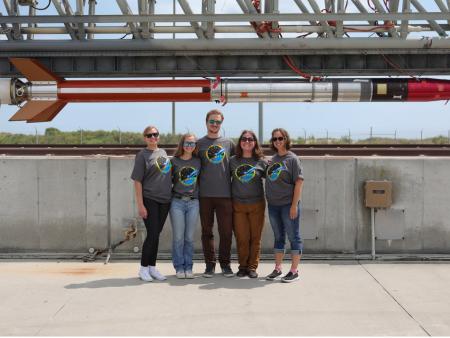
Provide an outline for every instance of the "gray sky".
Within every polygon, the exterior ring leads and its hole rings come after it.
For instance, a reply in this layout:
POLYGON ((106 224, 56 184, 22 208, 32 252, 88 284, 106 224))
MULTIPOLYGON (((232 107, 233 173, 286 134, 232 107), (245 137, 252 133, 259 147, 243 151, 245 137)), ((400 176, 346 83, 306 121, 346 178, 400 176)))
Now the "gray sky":
MULTIPOLYGON (((374 135, 381 134, 393 136, 396 132, 398 137, 419 138, 422 129, 424 138, 440 134, 447 136, 450 129, 450 105, 445 105, 445 102, 432 102, 428 103, 264 103, 264 135, 266 139, 274 127, 284 127, 294 136, 312 135, 323 138, 327 132, 330 137, 347 136, 350 130, 352 138, 366 138, 372 126, 374 135)), ((51 123, 28 124, 24 122, 9 122, 8 119, 17 111, 16 107, 2 105, 0 109, 0 132, 16 132, 34 134, 36 130, 42 134, 48 126, 64 130, 88 129, 93 130, 101 129, 106 130, 119 129, 123 131, 141 131, 145 126, 150 124, 158 126, 161 132, 171 132, 171 103, 116 103, 80 104, 73 103, 67 105, 51 123)), ((225 114, 224 130, 227 136, 238 136, 241 130, 250 128, 257 131, 258 125, 258 103, 242 104, 234 104, 230 103, 223 107, 214 103, 177 103, 176 132, 192 131, 200 136, 205 133, 204 116, 207 111, 213 108, 220 108, 225 114)), ((216 12, 223 13, 241 12, 234 0, 216 0, 216 12)), ((119 9, 113 0, 98 0, 98 14, 119 14, 119 9)), ((156 9, 156 13, 172 13, 172 0, 158 0, 156 9)), ((280 2, 280 12, 299 12, 292 0, 284 0, 280 2)), ((189 0, 194 12, 200 12, 200 0, 189 0)), ((420 1, 430 10, 437 10, 433 0, 420 1)), ((129 1, 135 12, 137 8, 137 1, 129 1)), ((0 11, 5 15, 4 3, 0 2, 0 11)), ((47 0, 39 0, 40 6, 46 5, 47 0)), ((47 11, 42 14, 53 14, 53 11, 47 11)), ((74 8, 76 2, 71 0, 74 8)), ((182 12, 178 6, 177 13, 182 12)))

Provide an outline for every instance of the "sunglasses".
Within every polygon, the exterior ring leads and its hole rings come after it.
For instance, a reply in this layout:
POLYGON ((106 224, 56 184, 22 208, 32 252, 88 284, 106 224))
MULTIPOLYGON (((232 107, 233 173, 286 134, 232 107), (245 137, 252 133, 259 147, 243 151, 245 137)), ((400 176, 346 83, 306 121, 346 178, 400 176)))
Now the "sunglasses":
POLYGON ((196 142, 187 141, 183 143, 183 146, 186 147, 194 147, 196 146, 196 142))
POLYGON ((143 135, 147 138, 153 138, 151 137, 157 138, 159 137, 159 133, 158 132, 156 133, 150 133, 143 135))
POLYGON ((284 138, 286 137, 272 137, 272 142, 280 141, 280 142, 286 139, 284 138))
POLYGON ((220 120, 214 120, 212 119, 208 121, 209 124, 214 125, 221 125, 222 123, 222 121, 220 120))
POLYGON ((255 139, 251 137, 242 137, 241 140, 241 142, 250 142, 248 143, 252 142, 255 142, 255 139))

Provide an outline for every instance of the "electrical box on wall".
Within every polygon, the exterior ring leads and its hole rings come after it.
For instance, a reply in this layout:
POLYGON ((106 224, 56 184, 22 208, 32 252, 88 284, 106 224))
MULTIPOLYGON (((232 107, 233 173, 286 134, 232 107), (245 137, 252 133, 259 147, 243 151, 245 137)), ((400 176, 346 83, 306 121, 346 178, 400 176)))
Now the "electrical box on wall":
POLYGON ((369 208, 387 208, 391 207, 392 203, 392 181, 386 181, 388 180, 380 181, 370 180, 365 182, 365 206, 369 208))

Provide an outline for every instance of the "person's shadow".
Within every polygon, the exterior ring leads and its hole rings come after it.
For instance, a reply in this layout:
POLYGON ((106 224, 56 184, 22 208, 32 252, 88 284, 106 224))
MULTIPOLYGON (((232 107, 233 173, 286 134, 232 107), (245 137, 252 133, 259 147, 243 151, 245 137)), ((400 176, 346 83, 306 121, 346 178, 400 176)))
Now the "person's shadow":
POLYGON ((250 289, 263 287, 274 282, 267 281, 262 277, 251 279, 247 277, 243 278, 234 277, 228 278, 218 274, 211 278, 206 278, 201 275, 203 274, 195 274, 195 279, 177 279, 175 275, 168 275, 166 281, 156 281, 149 283, 143 281, 136 277, 126 278, 112 278, 89 281, 75 284, 69 284, 65 286, 65 289, 81 289, 86 288, 90 289, 122 287, 136 286, 144 284, 150 284, 167 283, 172 286, 198 285, 200 289, 206 290, 219 289, 250 289))

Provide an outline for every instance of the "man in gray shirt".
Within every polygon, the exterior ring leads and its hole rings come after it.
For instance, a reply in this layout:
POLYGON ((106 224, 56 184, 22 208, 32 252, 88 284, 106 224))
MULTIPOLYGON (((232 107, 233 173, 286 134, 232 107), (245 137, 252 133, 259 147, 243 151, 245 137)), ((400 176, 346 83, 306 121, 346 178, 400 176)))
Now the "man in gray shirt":
POLYGON ((200 215, 202 230, 202 243, 206 266, 204 277, 212 277, 215 271, 216 257, 213 231, 214 219, 214 213, 216 214, 220 236, 219 251, 219 262, 224 276, 229 277, 234 276, 230 263, 233 224, 232 213, 231 188, 231 180, 229 166, 230 157, 234 154, 234 143, 229 139, 220 136, 220 131, 221 125, 224 119, 223 114, 218 110, 214 109, 207 113, 206 118, 207 135, 198 140, 198 154, 201 160, 202 165, 199 182, 200 194, 200 215))

